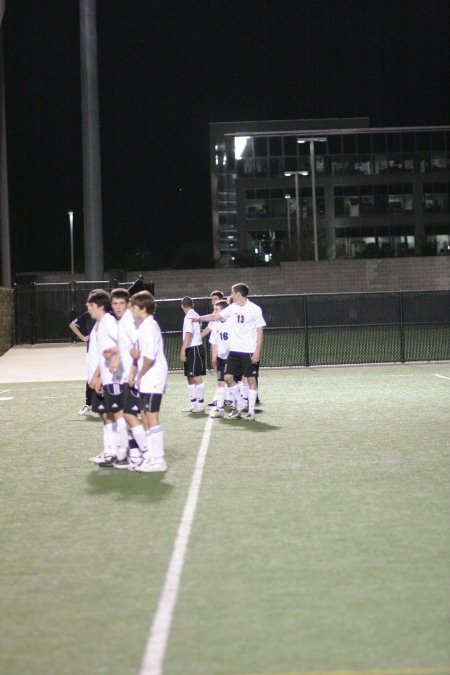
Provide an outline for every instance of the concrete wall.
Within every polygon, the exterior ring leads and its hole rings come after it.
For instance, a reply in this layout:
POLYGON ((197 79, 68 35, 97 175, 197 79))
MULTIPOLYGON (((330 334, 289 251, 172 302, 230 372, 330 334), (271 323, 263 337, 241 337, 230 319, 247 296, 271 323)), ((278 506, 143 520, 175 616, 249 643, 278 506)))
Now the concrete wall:
POLYGON ((14 297, 12 289, 0 287, 0 356, 13 346, 14 342, 14 297))
POLYGON ((218 289, 228 292, 232 284, 239 281, 246 282, 252 295, 269 294, 364 292, 404 290, 427 290, 450 289, 450 257, 428 257, 422 258, 373 259, 369 260, 335 260, 315 262, 296 262, 282 263, 279 267, 225 268, 202 270, 183 270, 149 271, 144 273, 145 279, 155 283, 155 295, 159 298, 177 298, 184 295, 199 296, 209 295, 212 290, 218 289))
MULTIPOLYGON (((450 289, 450 256, 439 257, 418 257, 354 260, 334 260, 315 262, 295 262, 283 263, 278 267, 224 268, 197 270, 163 270, 143 272, 145 280, 155 282, 155 294, 157 298, 179 298, 185 295, 198 296, 208 295, 213 290, 218 289, 228 292, 232 284, 239 281, 247 283, 252 295, 265 294, 327 293, 342 292, 364 292, 406 290, 429 290, 450 289)), ((69 276, 63 274, 39 275, 35 280, 43 282, 69 281, 69 276)), ((126 281, 139 277, 140 271, 126 272, 126 281)), ((114 272, 111 277, 118 277, 114 272)))

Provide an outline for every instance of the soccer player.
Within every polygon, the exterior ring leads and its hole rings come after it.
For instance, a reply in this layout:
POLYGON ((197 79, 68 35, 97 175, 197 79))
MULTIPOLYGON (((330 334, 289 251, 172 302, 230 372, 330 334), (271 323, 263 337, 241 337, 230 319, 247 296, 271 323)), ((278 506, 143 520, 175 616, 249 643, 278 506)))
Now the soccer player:
POLYGON ((98 366, 90 384, 94 386, 97 396, 104 396, 104 400, 99 402, 97 409, 102 415, 105 427, 105 433, 108 440, 108 451, 101 457, 90 459, 101 466, 111 466, 126 459, 128 447, 128 435, 126 423, 122 410, 122 391, 121 387, 122 365, 115 369, 113 365, 114 351, 117 346, 118 326, 115 317, 110 313, 111 307, 111 301, 109 295, 91 293, 88 298, 87 307, 91 315, 97 322, 95 327, 98 358, 98 366))
POLYGON ((124 418, 131 430, 132 437, 129 441, 129 451, 126 459, 118 461, 114 464, 114 468, 130 468, 135 464, 139 463, 146 454, 147 450, 145 431, 142 421, 138 416, 140 412, 138 391, 134 388, 129 388, 128 381, 133 361, 129 351, 136 346, 138 335, 138 326, 129 307, 129 292, 121 287, 111 290, 111 307, 118 322, 117 345, 112 347, 103 355, 112 356, 110 367, 111 372, 121 372, 120 390, 122 395, 121 401, 124 418))
MULTIPOLYGON (((224 415, 225 389, 225 373, 226 361, 229 351, 229 332, 230 325, 229 320, 223 322, 214 322, 209 325, 210 329, 210 333, 209 342, 211 346, 211 355, 213 367, 217 374, 217 389, 215 395, 215 406, 211 409, 210 418, 222 418, 224 415)), ((228 302, 222 299, 214 304, 213 313, 217 314, 228 306, 228 302)))
POLYGON ((243 376, 247 378, 249 386, 249 396, 248 411, 244 419, 250 421, 255 419, 255 405, 257 397, 257 376, 263 340, 263 329, 266 324, 260 307, 248 299, 248 286, 242 282, 233 285, 231 293, 232 304, 218 313, 193 318, 193 322, 204 321, 223 321, 229 318, 232 329, 230 335, 230 350, 227 360, 225 375, 225 379, 235 402, 235 407, 227 417, 238 418, 246 407, 239 390, 238 380, 243 376))
MULTIPOLYGON (((87 311, 86 311, 72 321, 69 325, 69 327, 74 334, 82 341, 87 343, 87 353, 89 350, 89 340, 91 331, 95 324, 95 322, 87 311)), ((86 381, 85 398, 85 404, 80 409, 78 413, 81 417, 85 415, 92 409, 92 390, 89 385, 89 380, 86 381)))
POLYGON ((205 353, 202 341, 200 325, 192 321, 199 316, 194 307, 194 303, 191 297, 185 296, 181 302, 181 307, 185 314, 182 333, 183 339, 180 355, 180 359, 184 364, 184 373, 187 378, 190 402, 183 410, 183 412, 201 413, 205 410, 204 397, 205 385, 202 377, 206 374, 206 364, 205 353))
POLYGON ((160 328, 154 317, 156 305, 153 295, 147 291, 142 291, 130 297, 131 311, 135 320, 139 323, 137 347, 131 350, 131 357, 136 360, 131 367, 128 384, 131 388, 135 387, 139 392, 140 410, 145 429, 148 451, 148 456, 143 458, 142 462, 134 467, 134 471, 146 473, 165 472, 168 467, 165 457, 163 428, 160 423, 159 414, 162 398, 167 382, 168 366, 164 351, 163 339, 160 328))

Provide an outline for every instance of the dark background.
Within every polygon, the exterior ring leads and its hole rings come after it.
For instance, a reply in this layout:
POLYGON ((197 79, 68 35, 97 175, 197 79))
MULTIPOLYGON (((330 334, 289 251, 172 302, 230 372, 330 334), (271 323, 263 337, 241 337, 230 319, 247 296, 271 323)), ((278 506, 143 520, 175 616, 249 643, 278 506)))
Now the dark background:
MULTIPOLYGON (((208 122, 223 121, 370 116, 372 126, 450 124, 449 0, 203 0, 187 2, 165 0, 97 0, 97 17, 105 270, 201 266, 212 261, 209 171, 208 122)), ((4 21, 4 35, 11 235, 14 272, 70 269, 69 210, 74 210, 76 269, 83 269, 80 78, 78 1, 74 0, 7 0, 4 21)))

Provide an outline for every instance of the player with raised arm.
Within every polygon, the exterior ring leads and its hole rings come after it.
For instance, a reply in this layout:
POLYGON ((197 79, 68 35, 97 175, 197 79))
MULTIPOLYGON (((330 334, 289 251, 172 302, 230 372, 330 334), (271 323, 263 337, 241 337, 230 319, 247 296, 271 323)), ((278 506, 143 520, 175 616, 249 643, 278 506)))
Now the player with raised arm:
POLYGON ((199 316, 194 308, 194 303, 191 297, 185 296, 181 302, 181 307, 185 314, 182 331, 183 342, 180 353, 180 359, 184 364, 184 373, 187 379, 190 402, 183 410, 183 412, 199 413, 204 412, 205 407, 204 402, 204 397, 205 385, 202 377, 206 374, 206 364, 205 351, 202 343, 201 330, 199 323, 192 320, 199 316))
POLYGON ((233 285, 231 293, 232 304, 218 313, 193 318, 193 322, 208 321, 223 321, 229 318, 232 328, 230 338, 230 350, 227 360, 225 378, 235 402, 235 407, 227 417, 234 418, 240 417, 245 405, 239 391, 238 381, 241 376, 247 377, 249 386, 249 396, 248 411, 244 419, 250 421, 255 419, 255 405, 257 397, 257 375, 263 340, 263 329, 266 324, 260 307, 248 299, 248 286, 242 282, 233 285))

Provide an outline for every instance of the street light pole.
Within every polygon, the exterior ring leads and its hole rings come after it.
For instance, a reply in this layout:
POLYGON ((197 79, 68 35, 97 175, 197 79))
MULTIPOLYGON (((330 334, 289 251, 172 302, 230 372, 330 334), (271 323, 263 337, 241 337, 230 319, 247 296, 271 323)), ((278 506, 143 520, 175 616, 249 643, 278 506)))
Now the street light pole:
POLYGON ((316 195, 315 170, 315 155, 314 142, 325 142, 327 137, 309 137, 307 138, 298 138, 296 142, 301 143, 309 142, 310 157, 311 175, 312 201, 313 221, 314 243, 314 257, 315 261, 319 261, 318 246, 318 233, 317 218, 316 195))
POLYGON ((287 231, 288 247, 290 250, 291 242, 291 222, 290 209, 290 205, 291 195, 289 194, 285 194, 286 205, 287 211, 287 231))
POLYGON ((300 218, 299 195, 299 191, 298 176, 301 175, 305 176, 308 175, 308 171, 290 171, 288 172, 284 172, 284 175, 288 177, 294 175, 295 181, 295 191, 296 213, 296 223, 297 245, 297 257, 300 261, 300 218))
POLYGON ((73 279, 74 273, 74 257, 73 236, 73 211, 69 211, 68 213, 69 217, 70 235, 70 243, 71 265, 71 275, 73 279))

